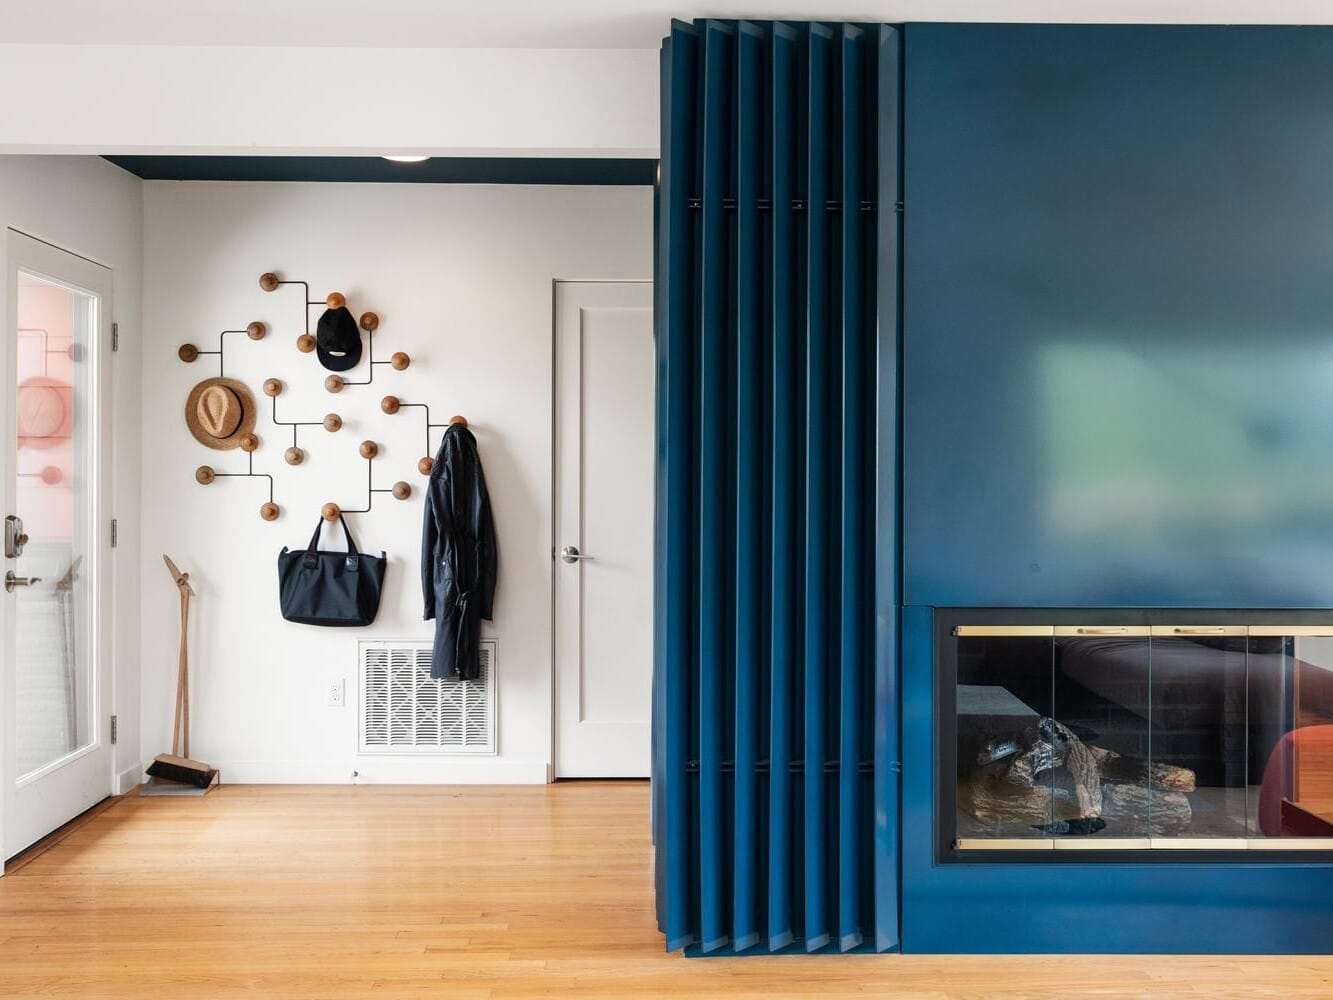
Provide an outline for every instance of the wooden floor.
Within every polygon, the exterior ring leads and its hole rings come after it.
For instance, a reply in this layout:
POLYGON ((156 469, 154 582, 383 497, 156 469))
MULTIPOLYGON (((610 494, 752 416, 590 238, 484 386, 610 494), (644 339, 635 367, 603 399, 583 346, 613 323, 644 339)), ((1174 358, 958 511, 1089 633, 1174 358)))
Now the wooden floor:
POLYGON ((1327 999, 1333 996, 1333 958, 1296 958, 807 956, 692 960, 664 953, 653 919, 647 785, 595 783, 516 788, 435 788, 222 786, 202 800, 126 797, 0 880, 0 996, 172 999, 203 997, 313 998, 708 997, 866 996, 1013 1000, 1142 997, 1327 999))

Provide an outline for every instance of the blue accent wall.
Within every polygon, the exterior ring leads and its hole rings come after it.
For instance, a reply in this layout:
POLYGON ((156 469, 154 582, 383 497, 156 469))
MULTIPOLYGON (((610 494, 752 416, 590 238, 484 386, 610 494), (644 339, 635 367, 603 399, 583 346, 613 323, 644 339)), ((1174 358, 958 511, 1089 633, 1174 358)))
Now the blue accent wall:
POLYGON ((912 24, 905 40, 904 461, 904 604, 929 606, 1106 606, 1333 607, 1333 29, 912 24))
POLYGON ((934 607, 1333 607, 1333 45, 1330 29, 913 24, 905 28, 903 285, 902 948, 916 952, 1327 952, 1333 939, 1333 867, 1319 863, 951 863, 935 857, 936 728, 934 607))
POLYGON ((1333 940, 1333 866, 1318 860, 995 863, 937 857, 936 608, 1333 608, 1333 29, 978 25, 863 26, 704 21, 675 24, 663 51, 663 153, 657 236, 658 385, 654 781, 658 916, 668 948, 713 954, 816 951, 1327 953, 1333 940))

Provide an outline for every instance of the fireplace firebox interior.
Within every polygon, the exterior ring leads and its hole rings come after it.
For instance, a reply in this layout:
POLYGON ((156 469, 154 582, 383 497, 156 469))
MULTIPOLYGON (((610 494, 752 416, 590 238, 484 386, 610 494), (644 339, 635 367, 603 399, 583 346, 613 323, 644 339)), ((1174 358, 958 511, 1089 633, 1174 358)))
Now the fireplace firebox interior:
POLYGON ((1249 624, 1192 624, 1182 617, 1183 624, 957 624, 949 628, 940 663, 950 678, 944 695, 954 724, 940 726, 942 745, 941 815, 945 847, 957 860, 977 851, 1271 851, 1295 858, 1333 849, 1333 625, 1249 624))

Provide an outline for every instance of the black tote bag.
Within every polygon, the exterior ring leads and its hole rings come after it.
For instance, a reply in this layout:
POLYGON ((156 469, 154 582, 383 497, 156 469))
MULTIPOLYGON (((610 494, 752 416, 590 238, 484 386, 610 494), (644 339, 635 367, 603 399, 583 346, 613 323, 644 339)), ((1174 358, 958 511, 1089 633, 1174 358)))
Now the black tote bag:
POLYGON ((329 627, 356 627, 369 625, 374 622, 379 607, 387 559, 383 551, 379 557, 359 553, 345 520, 339 517, 347 543, 347 552, 317 551, 320 529, 318 523, 307 549, 293 551, 284 546, 278 558, 281 616, 290 622, 329 627))

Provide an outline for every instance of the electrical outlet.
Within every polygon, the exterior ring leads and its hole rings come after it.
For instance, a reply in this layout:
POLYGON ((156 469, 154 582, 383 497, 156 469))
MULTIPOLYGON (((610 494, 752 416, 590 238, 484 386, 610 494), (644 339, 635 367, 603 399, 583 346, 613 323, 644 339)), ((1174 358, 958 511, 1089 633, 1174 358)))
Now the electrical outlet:
POLYGON ((345 682, 343 678, 339 678, 329 682, 328 689, 327 702, 329 707, 343 707, 345 704, 345 682))

